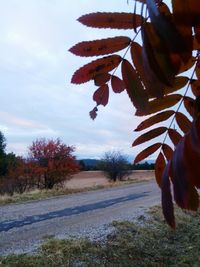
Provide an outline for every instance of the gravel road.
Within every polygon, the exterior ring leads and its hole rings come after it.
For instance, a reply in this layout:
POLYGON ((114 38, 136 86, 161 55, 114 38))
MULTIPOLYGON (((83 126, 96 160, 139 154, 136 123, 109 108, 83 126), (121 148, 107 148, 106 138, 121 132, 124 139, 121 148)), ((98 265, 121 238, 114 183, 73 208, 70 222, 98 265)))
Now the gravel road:
POLYGON ((50 236, 55 236, 59 238, 74 237, 86 237, 92 239, 100 239, 105 237, 113 228, 109 225, 113 220, 132 220, 145 212, 145 209, 160 202, 160 192, 154 181, 120 186, 70 195, 57 197, 39 201, 33 201, 28 203, 18 204, 11 204, 0 207, 0 254, 5 255, 11 253, 15 253, 32 252, 43 242, 45 237, 50 236))

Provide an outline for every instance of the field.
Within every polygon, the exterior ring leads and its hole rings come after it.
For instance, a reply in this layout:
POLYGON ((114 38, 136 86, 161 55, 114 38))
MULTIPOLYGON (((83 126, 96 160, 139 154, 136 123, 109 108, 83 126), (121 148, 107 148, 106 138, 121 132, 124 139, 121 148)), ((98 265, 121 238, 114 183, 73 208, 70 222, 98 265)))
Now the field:
MULTIPOLYGON (((94 187, 108 186, 111 184, 105 176, 103 172, 99 171, 82 171, 75 175, 74 175, 72 179, 66 182, 65 187, 71 189, 79 189, 83 188, 94 187)), ((150 180, 154 178, 154 171, 148 170, 134 170, 126 179, 126 180, 134 182, 146 181, 150 180)))
POLYGON ((126 183, 132 183, 146 181, 154 179, 154 171, 140 170, 142 171, 134 171, 127 177, 125 181, 116 182, 114 183, 109 181, 101 171, 83 171, 73 176, 70 180, 66 181, 62 188, 57 188, 49 190, 38 190, 38 189, 23 193, 24 194, 14 194, 13 196, 5 195, 0 196, 0 205, 11 203, 16 203, 29 201, 34 200, 44 199, 49 197, 53 197, 61 195, 65 195, 80 192, 92 190, 96 190, 101 188, 117 186, 126 183))

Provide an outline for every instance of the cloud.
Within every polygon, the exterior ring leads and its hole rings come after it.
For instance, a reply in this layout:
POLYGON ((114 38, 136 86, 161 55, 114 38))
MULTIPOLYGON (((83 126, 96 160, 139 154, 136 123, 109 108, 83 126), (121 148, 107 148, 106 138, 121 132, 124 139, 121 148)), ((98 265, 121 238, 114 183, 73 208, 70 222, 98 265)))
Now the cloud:
MULTIPOLYGON (((31 0, 27 1, 10 0, 1 2, 0 19, 0 24, 4 26, 0 30, 1 37, 0 42, 0 69, 1 73, 0 82, 1 89, 0 94, 1 103, 0 114, 0 128, 5 134, 8 146, 6 150, 25 155, 27 148, 33 140, 40 137, 55 138, 60 137, 65 143, 76 146, 76 152, 79 157, 99 157, 104 151, 112 149, 121 149, 130 154, 135 154, 137 150, 130 147, 135 135, 133 131, 140 119, 134 117, 134 110, 126 93, 118 95, 110 93, 109 105, 104 108, 100 106, 98 117, 95 121, 91 121, 88 114, 95 104, 91 98, 95 89, 92 82, 77 86, 70 83, 71 77, 74 71, 91 60, 74 56, 67 50, 76 43, 82 41, 103 38, 122 34, 122 31, 100 30, 86 27, 77 22, 77 18, 84 14, 99 11, 130 11, 132 4, 127 5, 127 1, 119 1, 116 6, 116 0, 107 1, 89 0, 82 1, 78 0, 71 1, 61 0, 47 0, 39 1, 31 0)), ((127 31, 127 35, 131 32, 127 31)))

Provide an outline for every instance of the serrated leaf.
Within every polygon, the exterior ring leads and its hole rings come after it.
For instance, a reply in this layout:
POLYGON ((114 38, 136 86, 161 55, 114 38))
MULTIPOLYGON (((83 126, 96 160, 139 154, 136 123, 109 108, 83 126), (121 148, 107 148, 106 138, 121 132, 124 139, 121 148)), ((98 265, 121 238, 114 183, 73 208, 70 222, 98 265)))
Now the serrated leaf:
POLYGON ((160 148, 162 144, 161 143, 158 143, 154 144, 145 149, 139 153, 136 157, 134 161, 134 164, 136 164, 141 161, 143 160, 155 152, 160 148))
POLYGON ((135 115, 139 116, 143 116, 152 114, 162 110, 166 109, 175 105, 181 100, 182 96, 179 94, 171 94, 173 95, 168 95, 160 99, 155 99, 151 101, 148 102, 148 113, 146 112, 147 113, 137 110, 135 114, 135 115))
POLYGON ((192 117, 196 116, 195 115, 195 103, 194 99, 193 99, 190 97, 185 96, 184 99, 184 105, 187 111, 190 115, 192 117))
POLYGON ((145 50, 147 55, 149 64, 156 76, 161 82, 168 86, 171 86, 178 71, 176 66, 174 66, 172 60, 171 62, 170 53, 169 54, 166 48, 166 45, 162 39, 158 37, 151 24, 149 23, 145 23, 142 28, 142 35, 144 47, 145 50))
POLYGON ((156 128, 145 133, 141 135, 137 138, 135 140, 132 145, 133 146, 135 146, 141 144, 154 138, 161 135, 165 132, 167 131, 167 127, 159 127, 157 128, 156 128))
POLYGON ((184 76, 179 76, 177 77, 176 77, 172 86, 170 87, 165 87, 164 90, 164 94, 170 94, 182 88, 187 84, 189 80, 188 77, 184 76))
POLYGON ((131 13, 122 13, 114 12, 116 13, 106 12, 98 12, 96 13, 92 13, 82 16, 77 20, 80 22, 85 25, 89 27, 101 28, 120 29, 135 29, 143 24, 143 17, 140 15, 135 14, 131 13))
POLYGON ((135 130, 136 131, 140 131, 152 126, 153 125, 160 122, 164 121, 170 118, 174 113, 173 109, 168 111, 164 111, 157 114, 156 114, 140 123, 135 130))
POLYGON ((125 48, 130 44, 131 40, 129 37, 120 36, 118 37, 108 38, 99 40, 89 41, 82 42, 77 44, 68 50, 72 53, 79 56, 87 57, 94 56, 105 55, 117 52, 125 48))
POLYGON ((147 60, 145 52, 139 44, 135 42, 132 42, 131 47, 131 54, 132 60, 137 71, 144 84, 145 88, 147 92, 150 97, 163 97, 164 93, 163 92, 164 85, 160 82, 150 68, 148 60, 147 60))
POLYGON ((165 168, 162 179, 162 188, 161 186, 162 192, 162 208, 165 219, 170 226, 174 229, 175 229, 175 224, 174 209, 172 200, 172 196, 171 192, 169 176, 169 170, 171 162, 168 162, 167 166, 165 168))
POLYGON ((148 98, 146 93, 140 80, 139 79, 137 74, 135 70, 131 64, 127 60, 123 60, 122 65, 122 74, 123 80, 125 84, 127 92, 133 104, 136 108, 137 109, 142 111, 146 111, 147 109, 148 98))
POLYGON ((197 62, 195 72, 196 75, 198 80, 200 80, 200 62, 197 62))
POLYGON ((101 86, 108 82, 110 79, 111 75, 108 73, 101 73, 103 74, 99 74, 94 77, 94 82, 96 86, 101 86))
POLYGON ((96 101, 97 105, 101 105, 106 106, 108 102, 109 96, 109 88, 107 84, 106 84, 104 85, 103 85, 96 90, 93 95, 93 100, 96 101))
POLYGON ((113 91, 113 92, 118 93, 122 93, 120 92, 124 91, 125 87, 124 81, 119 78, 118 77, 113 75, 111 79, 111 84, 113 91))
POLYGON ((94 79, 97 75, 108 72, 112 70, 118 66, 121 61, 121 57, 117 55, 111 55, 113 56, 109 56, 98 59, 91 62, 85 65, 76 71, 73 76, 71 82, 75 84, 79 84, 87 82, 90 80, 94 79))
POLYGON ((174 129, 168 129, 168 134, 171 140, 175 147, 177 145, 182 138, 182 136, 174 129))
POLYGON ((181 34, 184 40, 184 42, 187 48, 188 53, 185 53, 185 61, 187 61, 192 55, 192 44, 193 46, 192 39, 192 28, 189 22, 190 18, 189 19, 190 7, 189 9, 188 4, 189 3, 187 0, 183 2, 182 0, 173 0, 172 3, 173 11, 173 15, 176 26, 178 30, 181 34))
POLYGON ((186 137, 183 137, 176 147, 176 149, 174 153, 172 161, 173 177, 173 181, 174 197, 177 204, 178 205, 182 208, 196 211, 198 209, 199 205, 199 197, 197 191, 194 186, 191 180, 191 174, 189 169, 187 169, 187 165, 185 163, 185 145, 186 137))
POLYGON ((184 149, 184 163, 188 173, 189 173, 189 179, 192 183, 192 184, 198 188, 200 188, 200 175, 199 177, 200 169, 200 163, 199 165, 200 159, 200 154, 196 151, 193 148, 193 146, 191 142, 191 138, 192 138, 191 134, 187 134, 185 138, 184 149))
POLYGON ((182 60, 181 65, 179 70, 179 74, 187 71, 193 67, 196 61, 195 57, 190 57, 188 61, 187 62, 183 62, 182 60))
POLYGON ((191 84, 192 92, 195 96, 200 96, 200 80, 191 80, 191 84))
POLYGON ((176 120, 177 123, 179 127, 183 132, 184 133, 186 133, 190 131, 192 124, 190 120, 182 113, 180 112, 176 112, 175 116, 176 120))
POLYGON ((178 31, 173 21, 173 17, 168 7, 164 2, 160 3, 160 5, 157 5, 156 1, 152 0, 147 0, 147 5, 151 21, 155 29, 158 34, 165 42, 168 49, 173 53, 184 54, 187 50, 187 48, 182 37, 178 31))
POLYGON ((169 145, 165 144, 163 144, 162 147, 162 149, 166 159, 167 159, 167 161, 171 160, 173 155, 173 150, 169 145))
POLYGON ((165 168, 166 164, 163 154, 160 152, 156 160, 155 165, 155 173, 156 181, 159 187, 161 187, 162 182, 162 178, 163 172, 165 168))

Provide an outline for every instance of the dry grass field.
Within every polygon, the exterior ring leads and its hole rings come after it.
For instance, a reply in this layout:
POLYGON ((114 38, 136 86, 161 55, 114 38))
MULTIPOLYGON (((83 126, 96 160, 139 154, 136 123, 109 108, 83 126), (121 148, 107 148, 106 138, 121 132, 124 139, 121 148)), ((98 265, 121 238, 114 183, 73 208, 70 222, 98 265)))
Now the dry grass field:
MULTIPOLYGON (((99 171, 83 171, 73 176, 73 178, 65 183, 65 186, 70 189, 78 189, 91 187, 106 186, 111 184, 105 176, 103 172, 99 171)), ((136 171, 132 171, 132 172, 126 179, 134 182, 147 181, 153 179, 154 179, 155 175, 154 176, 154 171, 150 170, 134 170, 136 171)))
POLYGON ((132 171, 125 181, 110 182, 105 176, 103 172, 99 171, 82 171, 75 175, 69 180, 65 182, 64 186, 60 187, 56 187, 50 190, 39 190, 37 189, 20 194, 15 193, 13 196, 7 195, 0 195, 0 205, 11 203, 17 203, 48 198, 49 197, 55 197, 61 195, 65 195, 75 193, 92 190, 96 190, 102 188, 111 187, 121 185, 126 183, 130 183, 146 181, 154 179, 154 171, 148 170, 135 170, 137 171, 132 171))

